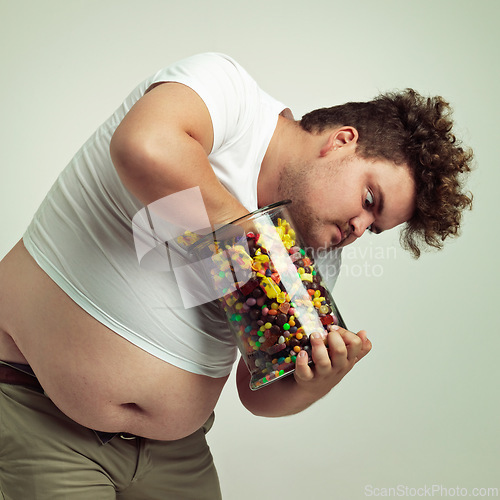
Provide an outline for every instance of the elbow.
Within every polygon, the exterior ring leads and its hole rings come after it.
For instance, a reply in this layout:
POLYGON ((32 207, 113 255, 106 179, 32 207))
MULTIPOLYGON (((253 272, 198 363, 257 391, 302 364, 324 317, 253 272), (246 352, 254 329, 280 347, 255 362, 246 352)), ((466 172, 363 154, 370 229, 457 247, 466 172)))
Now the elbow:
POLYGON ((269 394, 265 392, 267 388, 264 388, 257 391, 251 390, 248 381, 244 378, 239 380, 237 385, 238 395, 241 403, 245 409, 255 416, 260 417, 277 417, 282 416, 279 411, 277 413, 274 406, 268 398, 269 394))

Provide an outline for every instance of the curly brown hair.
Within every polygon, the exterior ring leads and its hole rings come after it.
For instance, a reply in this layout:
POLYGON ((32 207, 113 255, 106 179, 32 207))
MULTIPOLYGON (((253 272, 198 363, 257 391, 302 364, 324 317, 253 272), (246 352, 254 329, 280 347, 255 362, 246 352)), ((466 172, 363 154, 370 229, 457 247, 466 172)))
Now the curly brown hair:
POLYGON ((340 126, 351 126, 357 129, 359 135, 356 152, 362 158, 376 160, 387 160, 399 165, 409 165, 416 185, 416 206, 414 214, 402 229, 400 239, 402 246, 418 258, 425 246, 441 249, 447 236, 458 236, 463 210, 472 208, 472 193, 462 191, 465 174, 470 172, 473 155, 472 150, 461 146, 452 132, 451 106, 441 97, 423 97, 411 88, 400 92, 385 93, 368 102, 351 102, 337 106, 315 110, 303 116, 300 122, 301 128, 312 133, 319 133, 328 128, 340 126))

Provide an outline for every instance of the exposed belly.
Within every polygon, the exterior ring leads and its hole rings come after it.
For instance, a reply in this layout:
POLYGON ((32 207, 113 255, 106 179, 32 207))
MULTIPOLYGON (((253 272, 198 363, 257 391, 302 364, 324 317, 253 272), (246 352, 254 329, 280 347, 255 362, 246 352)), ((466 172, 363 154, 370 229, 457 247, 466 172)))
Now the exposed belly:
POLYGON ((204 423, 214 408, 227 377, 214 378, 193 374, 166 363, 137 347, 113 332, 90 316, 68 297, 38 266, 20 241, 0 264, 0 359, 30 364, 49 397, 65 414, 82 425, 98 430, 112 432, 127 432, 155 439, 177 439, 192 433, 204 423))

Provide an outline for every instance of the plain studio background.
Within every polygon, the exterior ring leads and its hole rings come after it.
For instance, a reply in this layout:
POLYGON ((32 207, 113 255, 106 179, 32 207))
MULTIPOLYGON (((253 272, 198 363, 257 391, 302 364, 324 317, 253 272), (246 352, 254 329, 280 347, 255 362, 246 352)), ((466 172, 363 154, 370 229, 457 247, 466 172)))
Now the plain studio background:
POLYGON ((329 396, 301 415, 277 419, 254 418, 239 403, 232 378, 222 395, 209 439, 218 468, 225 500, 265 498, 359 499, 384 493, 376 488, 401 488, 397 491, 415 497, 417 488, 437 486, 436 497, 476 488, 500 487, 499 376, 499 321, 494 315, 499 280, 497 219, 500 181, 497 150, 499 65, 498 61, 500 4, 494 1, 422 0, 418 2, 369 0, 352 2, 291 0, 240 2, 236 0, 213 1, 107 0, 1 0, 0 4, 1 104, 0 192, 1 224, 0 257, 6 254, 19 238, 57 175, 84 141, 138 83, 159 68, 195 52, 220 51, 232 55, 247 68, 266 91, 291 107, 297 119, 312 108, 371 98, 380 91, 412 87, 425 94, 441 94, 454 105, 458 135, 475 149, 477 166, 468 183, 476 198, 473 211, 466 214, 462 237, 448 244, 442 252, 426 254, 417 262, 399 248, 397 230, 383 235, 365 237, 345 251, 343 272, 334 295, 351 330, 366 329, 374 345, 372 353, 350 373, 329 396))

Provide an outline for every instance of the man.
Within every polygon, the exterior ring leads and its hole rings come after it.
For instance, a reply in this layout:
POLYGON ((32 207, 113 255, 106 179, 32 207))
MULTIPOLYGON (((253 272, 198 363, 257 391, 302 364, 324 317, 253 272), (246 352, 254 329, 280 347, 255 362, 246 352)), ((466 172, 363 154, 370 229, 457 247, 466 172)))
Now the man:
MULTIPOLYGON (((132 217, 147 204, 190 188, 199 188, 209 222, 214 226, 231 221, 255 209, 289 197, 293 214, 310 247, 331 249, 334 257, 368 228, 377 233, 407 222, 405 244, 418 255, 418 237, 435 246, 458 230, 461 210, 470 205, 470 199, 460 191, 459 175, 469 169, 470 155, 454 142, 446 104, 439 98, 427 101, 411 91, 365 103, 314 111, 297 123, 287 107, 265 94, 235 61, 220 54, 203 54, 178 62, 142 83, 84 145, 54 185, 23 238, 0 264, 0 340, 2 417, 0 471, 0 488, 5 498, 39 498, 104 499, 162 498, 220 499, 217 476, 204 435, 212 425, 214 408, 235 359, 235 345, 214 303, 183 309, 172 273, 149 271, 138 264, 132 236, 132 217)), ((305 353, 297 357, 295 375, 257 391, 250 391, 248 369, 240 362, 236 379, 241 401, 253 414, 276 417, 300 412, 328 393, 372 347, 364 331, 354 334, 339 328, 328 333, 328 348, 321 338, 311 338, 313 366, 305 353)))

